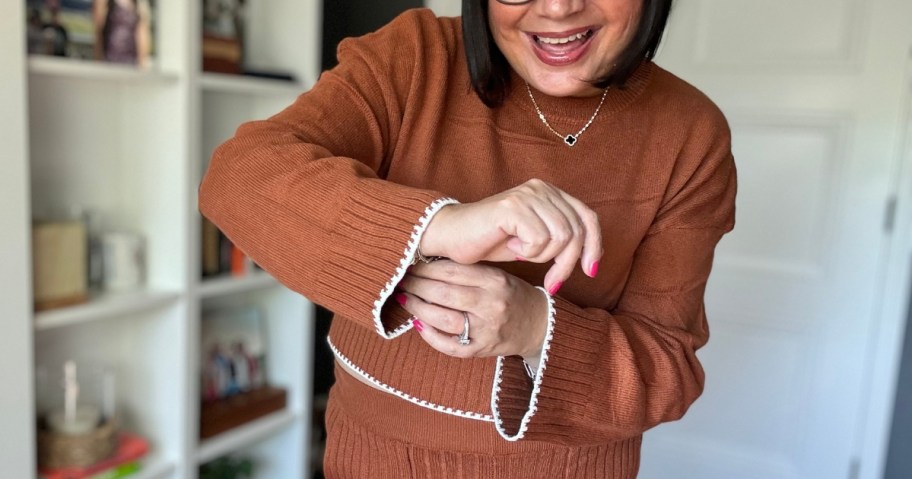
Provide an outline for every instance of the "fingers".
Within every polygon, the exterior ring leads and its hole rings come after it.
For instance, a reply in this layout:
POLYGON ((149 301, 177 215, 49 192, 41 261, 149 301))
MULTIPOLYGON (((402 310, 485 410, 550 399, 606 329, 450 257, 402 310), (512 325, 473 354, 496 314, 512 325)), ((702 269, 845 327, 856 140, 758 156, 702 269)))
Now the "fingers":
POLYGON ((425 324, 423 320, 417 320, 421 327, 416 326, 416 330, 425 342, 437 351, 450 356, 461 358, 470 358, 475 356, 478 351, 478 346, 473 343, 466 345, 461 345, 455 336, 442 332, 429 324, 425 324))
POLYGON ((454 335, 458 335, 463 331, 464 323, 464 317, 461 311, 438 305, 427 302, 422 298, 410 293, 397 293, 396 299, 409 313, 418 318, 426 325, 430 326, 443 333, 454 335))
POLYGON ((577 213, 569 203, 564 201, 553 204, 562 215, 563 223, 554 227, 558 230, 558 236, 552 240, 556 249, 552 255, 554 263, 544 278, 544 285, 552 294, 556 293, 562 284, 569 278, 582 251, 585 239, 586 231, 577 213))
POLYGON ((429 345, 442 353, 458 357, 479 357, 523 354, 540 348, 545 330, 548 307, 546 297, 530 284, 491 266, 450 264, 443 260, 436 263, 418 266, 399 283, 394 299, 413 317, 415 329, 429 345), (455 282, 479 281, 480 286, 465 286, 455 282), (469 344, 461 344, 458 337, 464 334, 468 336, 469 344), (445 278, 443 282, 430 277, 445 278))
POLYGON ((532 221, 528 218, 519 217, 515 233, 516 237, 508 242, 508 248, 520 247, 516 250, 524 260, 542 263, 554 259, 554 264, 545 276, 544 285, 553 295, 570 276, 578 259, 584 274, 594 278, 597 271, 597 263, 602 254, 601 230, 597 215, 582 202, 559 189, 541 181, 533 180, 527 183, 529 191, 536 197, 530 204, 536 218, 532 221), (542 223, 546 228, 547 237, 540 227, 542 223))
MULTIPOLYGON (((408 290, 420 286, 412 282, 417 279, 425 279, 434 280, 452 285, 472 287, 484 286, 486 278, 501 271, 489 266, 478 264, 466 265, 444 259, 428 263, 419 263, 409 268, 408 273, 400 283, 398 287, 408 290)), ((414 293, 427 299, 429 297, 414 290, 414 293)), ((427 288, 422 291, 427 292, 427 288)))
POLYGON ((536 262, 545 262, 555 258, 565 249, 578 241, 580 250, 583 241, 580 236, 584 231, 576 214, 570 206, 563 201, 553 202, 551 198, 545 198, 543 202, 534 206, 533 209, 539 218, 547 227, 546 236, 540 237, 540 247, 523 255, 525 259, 536 262))
POLYGON ((582 202, 575 198, 561 191, 561 194, 564 198, 576 211, 581 221, 581 225, 585 231, 584 236, 584 240, 583 251, 580 258, 580 263, 584 273, 591 277, 595 277, 598 269, 598 264, 603 254, 602 230, 597 214, 582 202))
MULTIPOLYGON (((409 272, 397 286, 399 290, 407 294, 406 298, 414 297, 423 303, 438 306, 456 311, 474 310, 479 301, 479 297, 476 293, 474 286, 463 286, 445 277, 441 280, 424 278, 409 272)), ((430 272, 444 270, 444 275, 449 268, 424 269, 425 272, 430 272)), ((409 311, 415 314, 423 313, 423 311, 409 311)), ((465 281, 464 277, 458 278, 465 281)))
MULTIPOLYGON (((477 202, 451 208, 432 223, 439 238, 436 242, 450 245, 444 248, 450 258, 461 264, 472 264, 482 261, 512 262, 518 260, 540 263, 555 262, 544 278, 544 286, 553 293, 570 277, 578 260, 584 273, 591 277, 595 275, 602 252, 601 230, 597 215, 582 202, 559 189, 541 180, 530 180, 522 185, 477 202)), ((464 277, 461 273, 453 268, 450 275, 464 277)), ((450 283, 459 283, 449 278, 435 278, 450 283)))
POLYGON ((396 298, 404 308, 414 315, 415 329, 430 346, 441 353, 460 358, 468 358, 476 356, 480 352, 479 343, 475 337, 471 336, 472 330, 470 325, 470 339, 474 340, 467 345, 463 345, 459 343, 457 336, 464 332, 466 316, 462 312, 427 303, 418 297, 407 293, 399 293, 396 298))

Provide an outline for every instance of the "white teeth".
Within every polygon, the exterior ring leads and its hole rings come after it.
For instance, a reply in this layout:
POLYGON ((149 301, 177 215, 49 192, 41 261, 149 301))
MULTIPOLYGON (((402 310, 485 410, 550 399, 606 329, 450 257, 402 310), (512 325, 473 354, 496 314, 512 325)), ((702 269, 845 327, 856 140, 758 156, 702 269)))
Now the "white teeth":
POLYGON ((588 32, 583 32, 566 37, 558 38, 541 37, 543 36, 537 37, 539 42, 547 44, 565 44, 569 42, 584 39, 587 35, 588 32))

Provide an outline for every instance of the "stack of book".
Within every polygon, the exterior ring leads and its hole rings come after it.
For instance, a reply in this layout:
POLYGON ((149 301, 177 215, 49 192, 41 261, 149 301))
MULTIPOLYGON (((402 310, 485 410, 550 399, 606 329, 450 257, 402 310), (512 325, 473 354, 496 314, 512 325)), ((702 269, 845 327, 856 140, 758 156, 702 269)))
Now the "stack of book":
POLYGON ((90 466, 77 468, 39 469, 39 479, 111 479, 126 478, 136 474, 142 467, 141 461, 147 454, 149 450, 148 441, 138 436, 126 433, 121 433, 116 451, 108 458, 90 466))
POLYGON ((201 238, 202 242, 202 276, 206 278, 224 275, 245 276, 258 267, 251 261, 247 255, 231 242, 215 225, 205 218, 202 218, 201 238))
POLYGON ((241 65, 242 51, 242 47, 240 42, 237 38, 223 37, 212 35, 204 35, 202 43, 203 65, 203 70, 207 72, 234 74, 240 74, 242 71, 241 65))

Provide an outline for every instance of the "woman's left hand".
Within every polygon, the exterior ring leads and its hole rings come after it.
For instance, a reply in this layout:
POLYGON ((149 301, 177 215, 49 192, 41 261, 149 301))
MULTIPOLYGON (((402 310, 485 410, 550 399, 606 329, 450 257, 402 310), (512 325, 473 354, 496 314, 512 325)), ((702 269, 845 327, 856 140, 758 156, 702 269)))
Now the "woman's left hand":
POLYGON ((399 284, 396 299, 405 309, 419 320, 422 327, 415 327, 423 339, 433 348, 445 354, 461 358, 518 355, 528 358, 537 357, 540 353, 547 327, 548 301, 543 293, 527 282, 496 268, 480 264, 466 265, 447 260, 442 260, 427 264, 415 264, 399 284), (470 345, 460 345, 456 337, 464 330, 464 311, 468 316, 470 345))

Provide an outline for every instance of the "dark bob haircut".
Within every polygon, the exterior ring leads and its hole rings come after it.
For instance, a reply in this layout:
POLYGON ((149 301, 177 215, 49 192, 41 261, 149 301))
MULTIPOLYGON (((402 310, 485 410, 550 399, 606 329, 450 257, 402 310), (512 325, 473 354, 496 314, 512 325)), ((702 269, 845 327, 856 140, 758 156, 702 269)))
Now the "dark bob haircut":
MULTIPOLYGON (((507 94, 510 86, 510 67, 506 59, 495 43, 488 22, 488 0, 462 0, 462 13, 464 46, 473 89, 484 103, 490 107, 500 106, 507 94)), ((622 89, 626 81, 643 60, 650 60, 654 57, 662 38, 670 11, 672 0, 643 0, 642 12, 638 27, 627 48, 622 51, 605 77, 593 80, 593 85, 600 88, 610 87, 622 89)))

